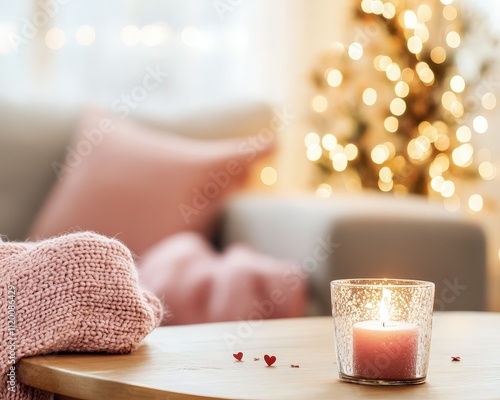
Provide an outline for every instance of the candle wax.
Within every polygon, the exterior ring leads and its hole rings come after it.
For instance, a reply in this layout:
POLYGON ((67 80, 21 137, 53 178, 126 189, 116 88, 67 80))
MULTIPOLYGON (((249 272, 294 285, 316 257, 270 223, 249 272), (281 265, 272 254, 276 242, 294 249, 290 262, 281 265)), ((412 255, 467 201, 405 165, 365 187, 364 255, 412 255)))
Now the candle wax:
POLYGON ((384 324, 380 321, 363 321, 353 325, 353 361, 354 375, 361 378, 368 379, 391 380, 411 380, 416 378, 416 369, 418 349, 418 329, 416 325, 410 323, 389 321, 384 324))

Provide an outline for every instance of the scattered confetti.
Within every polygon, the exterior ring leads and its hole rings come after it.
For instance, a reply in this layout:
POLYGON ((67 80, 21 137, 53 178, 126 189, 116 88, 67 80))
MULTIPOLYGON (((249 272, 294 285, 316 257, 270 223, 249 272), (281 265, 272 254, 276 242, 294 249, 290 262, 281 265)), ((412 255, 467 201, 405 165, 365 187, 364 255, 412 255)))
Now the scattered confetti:
POLYGON ((270 366, 274 364, 276 360, 276 357, 274 356, 270 356, 266 354, 265 356, 264 354, 264 359, 268 366, 270 366))
POLYGON ((260 359, 261 358, 255 357, 254 356, 254 361, 259 361, 260 359))
POLYGON ((237 359, 239 361, 241 361, 242 360, 243 354, 242 352, 239 352, 234 354, 233 353, 233 357, 237 359))
POLYGON ((460 361, 460 356, 452 356, 451 359, 452 357, 452 361, 460 361))
POLYGON ((291 364, 291 368, 300 368, 300 366, 298 365, 291 364))

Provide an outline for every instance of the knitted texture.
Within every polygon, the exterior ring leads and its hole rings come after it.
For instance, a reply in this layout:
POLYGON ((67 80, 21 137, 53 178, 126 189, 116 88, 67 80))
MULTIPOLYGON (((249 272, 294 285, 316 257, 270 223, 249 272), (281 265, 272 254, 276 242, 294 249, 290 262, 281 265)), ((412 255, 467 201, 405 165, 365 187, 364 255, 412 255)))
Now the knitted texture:
POLYGON ((24 357, 64 351, 127 353, 137 348, 145 336, 158 326, 162 311, 159 299, 139 288, 137 274, 130 251, 119 241, 88 232, 83 232, 58 237, 35 243, 16 243, 0 242, 0 312, 2 322, 0 328, 0 374, 2 381, 0 388, 0 399, 18 400, 50 399, 50 394, 29 388, 12 378, 11 368, 17 369, 14 362, 24 357))

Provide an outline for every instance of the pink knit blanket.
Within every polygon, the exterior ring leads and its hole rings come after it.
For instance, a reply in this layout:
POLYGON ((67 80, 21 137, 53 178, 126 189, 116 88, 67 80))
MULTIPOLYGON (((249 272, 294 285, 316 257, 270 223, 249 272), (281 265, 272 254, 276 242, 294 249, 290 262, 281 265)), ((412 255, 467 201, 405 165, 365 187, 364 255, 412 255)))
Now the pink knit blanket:
POLYGON ((128 249, 118 241, 92 233, 86 232, 66 235, 36 243, 16 243, 0 242, 0 374, 1 378, 0 399, 16 400, 49 399, 51 394, 24 386, 17 379, 16 362, 24 357, 64 351, 126 353, 137 348, 145 336, 155 328, 161 319, 162 308, 157 298, 139 288, 137 274, 132 257, 128 249))

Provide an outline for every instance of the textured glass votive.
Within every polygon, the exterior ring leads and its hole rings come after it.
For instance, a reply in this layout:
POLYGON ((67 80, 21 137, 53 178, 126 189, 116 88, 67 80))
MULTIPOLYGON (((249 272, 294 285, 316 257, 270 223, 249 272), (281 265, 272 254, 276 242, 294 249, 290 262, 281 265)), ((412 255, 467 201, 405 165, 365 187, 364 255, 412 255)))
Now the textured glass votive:
POLYGON ((417 384, 425 382, 429 358, 432 324, 432 315, 434 299, 434 286, 432 282, 398 279, 344 279, 331 282, 332 313, 334 325, 334 339, 340 379, 350 382, 374 385, 394 385, 417 384))

